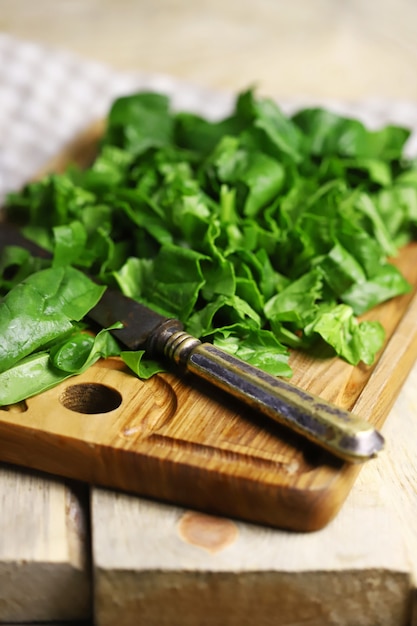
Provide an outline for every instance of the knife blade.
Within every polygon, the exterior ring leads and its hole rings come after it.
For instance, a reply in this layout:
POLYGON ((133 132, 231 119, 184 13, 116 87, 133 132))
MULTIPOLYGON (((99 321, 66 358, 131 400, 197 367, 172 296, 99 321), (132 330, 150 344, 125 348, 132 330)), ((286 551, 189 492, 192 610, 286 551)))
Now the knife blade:
MULTIPOLYGON (((272 376, 209 343, 204 343, 187 333, 179 320, 166 317, 115 290, 107 288, 97 305, 89 312, 88 317, 101 327, 109 327, 120 321, 123 327, 111 331, 118 340, 131 350, 144 349, 150 356, 163 357, 167 360, 226 392, 272 419, 296 432, 345 461, 354 462, 364 461, 376 455, 384 446, 384 439, 381 433, 368 422, 356 415, 298 387, 284 379, 272 376)), ((0 230, 0 247, 12 244, 27 248, 34 254, 46 255, 45 251, 23 237, 18 231, 3 224, 0 230)))

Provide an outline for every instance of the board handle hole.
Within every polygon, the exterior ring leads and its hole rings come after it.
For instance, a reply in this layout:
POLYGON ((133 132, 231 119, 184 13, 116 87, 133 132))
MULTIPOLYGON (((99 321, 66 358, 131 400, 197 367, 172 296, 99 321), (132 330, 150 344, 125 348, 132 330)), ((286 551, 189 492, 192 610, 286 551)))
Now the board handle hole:
POLYGON ((87 414, 93 414, 106 413, 114 410, 118 408, 122 402, 122 396, 116 389, 100 383, 83 383, 81 384, 75 384, 67 387, 60 397, 60 401, 63 406, 68 409, 75 412, 87 414))

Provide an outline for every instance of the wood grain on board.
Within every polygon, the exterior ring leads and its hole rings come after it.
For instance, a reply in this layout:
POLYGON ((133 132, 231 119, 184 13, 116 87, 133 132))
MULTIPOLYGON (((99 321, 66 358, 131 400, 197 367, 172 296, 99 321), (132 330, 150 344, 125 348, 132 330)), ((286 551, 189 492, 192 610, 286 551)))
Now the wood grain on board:
POLYGON ((285 532, 169 506, 126 495, 94 489, 92 503, 93 544, 96 618, 97 626, 110 626, 116 622, 122 626, 148 625, 193 626, 200 624, 206 626, 257 626, 305 624, 314 626, 409 626, 411 606, 412 584, 407 556, 400 531, 400 524, 384 499, 383 487, 373 471, 372 480, 362 482, 362 474, 358 480, 359 488, 350 494, 349 501, 337 517, 321 532, 304 534, 285 532))

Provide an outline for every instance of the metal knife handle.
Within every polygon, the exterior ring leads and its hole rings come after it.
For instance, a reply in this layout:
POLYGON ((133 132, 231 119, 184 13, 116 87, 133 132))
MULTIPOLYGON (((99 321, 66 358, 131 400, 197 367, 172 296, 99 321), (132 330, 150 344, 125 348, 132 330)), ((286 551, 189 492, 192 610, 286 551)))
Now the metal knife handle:
POLYGON ((184 366, 190 372, 220 388, 271 418, 295 431, 341 458, 350 462, 363 461, 373 456, 383 448, 384 440, 381 434, 370 424, 359 417, 295 386, 282 379, 268 374, 219 349, 211 344, 203 343, 182 330, 178 320, 169 320, 158 328, 150 339, 151 349, 184 366))

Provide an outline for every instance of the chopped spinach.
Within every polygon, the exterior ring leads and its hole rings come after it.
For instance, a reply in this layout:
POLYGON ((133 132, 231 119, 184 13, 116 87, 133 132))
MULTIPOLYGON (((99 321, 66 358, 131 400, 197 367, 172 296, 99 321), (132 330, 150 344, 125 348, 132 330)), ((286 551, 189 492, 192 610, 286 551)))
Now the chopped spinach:
MULTIPOLYGON (((51 252, 52 260, 42 265, 23 251, 7 248, 0 263, 2 297, 0 315, 2 388, 17 386, 5 380, 19 380, 23 371, 44 370, 44 389, 62 375, 58 372, 75 373, 90 363, 89 351, 102 355, 118 353, 116 343, 95 349, 83 331, 73 329, 98 299, 101 289, 83 276, 81 270, 164 314, 180 318, 188 331, 276 375, 290 376, 289 348, 310 350, 321 341, 347 362, 372 364, 384 341, 384 331, 378 321, 358 321, 358 316, 379 303, 410 290, 410 285, 388 259, 414 236, 417 219, 417 164, 403 156, 409 130, 392 125, 373 132, 359 122, 322 109, 306 109, 287 117, 273 100, 259 98, 250 90, 238 95, 233 113, 216 123, 194 114, 172 111, 168 97, 154 93, 140 93, 118 99, 111 108, 95 162, 86 171, 71 165, 63 174, 54 174, 27 185, 21 192, 9 195, 6 206, 8 219, 22 223, 25 234, 51 252), (16 270, 11 280, 6 269, 11 264, 16 270)), ((158 369, 140 353, 122 353, 132 370, 145 377, 158 369)), ((0 401, 5 404, 18 396, 6 393, 0 401)))

